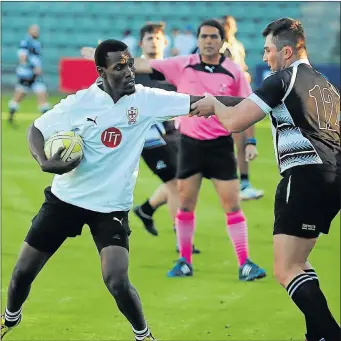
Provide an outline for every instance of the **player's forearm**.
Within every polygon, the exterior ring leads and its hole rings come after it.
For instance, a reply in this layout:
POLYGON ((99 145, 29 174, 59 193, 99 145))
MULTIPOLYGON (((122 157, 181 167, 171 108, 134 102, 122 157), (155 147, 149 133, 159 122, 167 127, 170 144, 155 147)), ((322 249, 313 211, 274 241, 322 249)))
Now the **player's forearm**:
POLYGON ((245 130, 245 135, 246 139, 251 139, 255 138, 255 125, 253 125, 251 126, 245 130))
POLYGON ((33 124, 29 127, 28 132, 28 138, 29 148, 32 155, 36 160, 41 167, 43 164, 47 159, 44 150, 44 142, 45 144, 44 138, 42 134, 39 129, 37 129, 33 124))
POLYGON ((232 107, 240 103, 244 98, 240 97, 222 96, 215 96, 216 99, 223 104, 228 107, 232 107))
POLYGON ((150 63, 148 59, 140 58, 134 58, 134 63, 135 69, 137 73, 146 73, 150 74, 153 73, 153 70, 150 63))
MULTIPOLYGON (((223 103, 219 101, 215 101, 214 105, 214 109, 215 115, 225 129, 232 133, 238 133, 243 131, 249 127, 250 126, 244 126, 240 120, 238 120, 238 116, 235 108, 231 108, 227 107, 223 103)), ((237 102, 235 105, 238 104, 237 102)))

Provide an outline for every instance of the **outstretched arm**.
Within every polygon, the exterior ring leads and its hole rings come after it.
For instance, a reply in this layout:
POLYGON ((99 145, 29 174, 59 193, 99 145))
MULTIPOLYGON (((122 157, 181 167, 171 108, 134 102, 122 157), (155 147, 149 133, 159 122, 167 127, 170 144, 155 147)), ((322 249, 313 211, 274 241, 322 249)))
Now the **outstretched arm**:
POLYGON ((200 116, 210 116, 215 114, 218 119, 225 128, 226 129, 231 132, 239 132, 243 131, 251 126, 265 117, 265 113, 259 106, 249 99, 244 99, 236 97, 223 96, 217 98, 213 97, 212 95, 206 94, 204 98, 191 105, 191 116, 197 115, 200 116), (234 106, 231 108, 228 106, 234 106))
MULTIPOLYGON (((200 101, 200 113, 198 114, 192 112, 193 107, 192 105, 200 100, 204 100, 205 96, 192 96, 191 94, 190 98, 191 110, 190 114, 191 116, 195 115, 202 116, 209 116, 214 115, 212 104, 208 101, 206 105, 204 101, 200 101)), ((240 97, 222 96, 214 96, 214 98, 226 106, 231 107, 229 106, 234 106, 240 103, 244 98, 240 97)))

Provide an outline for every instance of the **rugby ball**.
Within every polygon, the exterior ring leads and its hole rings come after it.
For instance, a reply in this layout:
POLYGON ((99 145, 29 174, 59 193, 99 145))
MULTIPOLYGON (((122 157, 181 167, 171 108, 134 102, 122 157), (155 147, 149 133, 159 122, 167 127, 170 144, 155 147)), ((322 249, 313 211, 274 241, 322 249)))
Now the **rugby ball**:
POLYGON ((67 132, 59 132, 51 136, 45 143, 44 149, 47 159, 49 159, 62 147, 66 148, 61 155, 61 159, 66 162, 69 162, 76 159, 82 158, 83 154, 83 141, 79 135, 71 131, 67 132))

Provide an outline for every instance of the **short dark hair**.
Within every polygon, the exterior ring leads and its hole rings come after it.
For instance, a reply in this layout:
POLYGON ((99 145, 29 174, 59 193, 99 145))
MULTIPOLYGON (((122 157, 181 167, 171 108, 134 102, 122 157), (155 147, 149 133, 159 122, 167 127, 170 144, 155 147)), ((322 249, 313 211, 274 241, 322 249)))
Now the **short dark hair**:
POLYGON ((306 50, 305 33, 302 25, 300 21, 290 18, 282 18, 274 21, 267 25, 267 26, 262 33, 263 37, 266 37, 270 34, 272 34, 274 43, 278 51, 282 49, 285 46, 289 45, 297 52, 302 50, 306 50))
POLYGON ((163 34, 165 33, 164 30, 165 24, 161 23, 149 23, 145 25, 140 29, 140 42, 142 41, 146 33, 153 33, 162 32, 163 34))
POLYGON ((109 40, 105 40, 98 45, 95 51, 95 56, 94 54, 95 62, 96 66, 105 67, 107 66, 107 55, 109 52, 113 52, 124 51, 129 47, 123 42, 118 40, 112 39, 107 39, 109 40))
POLYGON ((225 33, 223 27, 217 20, 211 19, 210 20, 206 20, 202 22, 198 28, 197 33, 197 37, 199 37, 200 31, 203 26, 209 26, 217 28, 221 37, 222 40, 226 39, 225 38, 225 33))

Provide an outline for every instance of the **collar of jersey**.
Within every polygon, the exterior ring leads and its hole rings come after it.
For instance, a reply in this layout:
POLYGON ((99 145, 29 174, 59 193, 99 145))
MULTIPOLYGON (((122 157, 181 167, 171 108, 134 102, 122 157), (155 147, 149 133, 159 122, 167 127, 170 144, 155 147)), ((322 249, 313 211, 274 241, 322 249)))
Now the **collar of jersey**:
POLYGON ((101 104, 105 106, 109 106, 112 107, 120 103, 125 100, 128 96, 129 95, 125 95, 119 99, 116 103, 114 102, 110 95, 100 88, 99 86, 101 83, 99 79, 97 79, 95 83, 92 86, 93 90, 95 93, 97 98, 100 99, 101 104))
POLYGON ((297 60, 290 65, 289 67, 293 67, 297 66, 301 64, 306 64, 310 66, 311 65, 308 59, 304 58, 306 59, 301 59, 297 60))
POLYGON ((220 59, 218 63, 219 64, 209 64, 202 61, 202 57, 200 53, 199 55, 200 61, 203 66, 207 66, 212 67, 212 66, 216 68, 222 64, 224 62, 225 58, 222 54, 220 58, 220 59))

